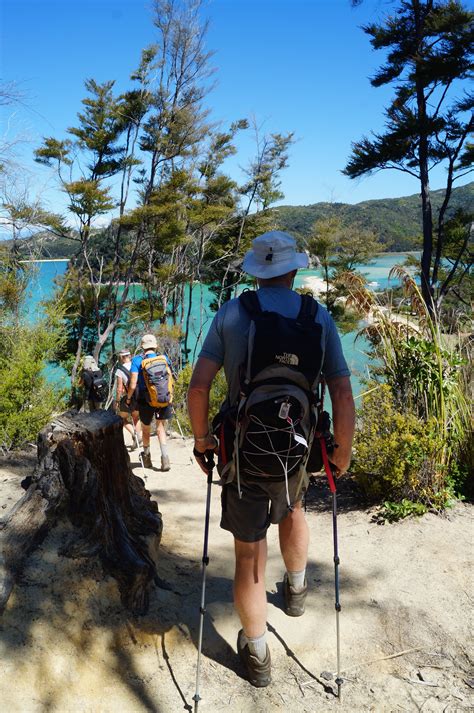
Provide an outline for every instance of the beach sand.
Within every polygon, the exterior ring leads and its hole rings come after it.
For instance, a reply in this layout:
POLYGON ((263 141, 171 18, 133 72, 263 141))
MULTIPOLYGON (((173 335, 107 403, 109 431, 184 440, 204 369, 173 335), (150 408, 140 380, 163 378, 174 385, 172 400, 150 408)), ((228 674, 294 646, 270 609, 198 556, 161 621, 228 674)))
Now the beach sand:
MULTIPOLYGON (((304 278, 303 287, 309 289, 313 294, 316 300, 320 294, 326 292, 327 288, 326 282, 322 278, 315 276, 308 276, 304 278)), ((330 289, 332 289, 330 285, 330 289)))

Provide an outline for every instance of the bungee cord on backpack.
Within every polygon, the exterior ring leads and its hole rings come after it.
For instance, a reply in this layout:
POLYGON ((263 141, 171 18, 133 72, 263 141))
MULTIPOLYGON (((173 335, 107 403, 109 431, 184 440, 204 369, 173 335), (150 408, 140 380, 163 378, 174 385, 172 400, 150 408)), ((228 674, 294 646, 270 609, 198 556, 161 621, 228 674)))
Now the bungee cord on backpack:
POLYGON ((249 418, 249 422, 246 429, 245 441, 247 448, 241 449, 240 456, 247 476, 268 477, 275 473, 280 473, 284 475, 288 508, 292 510, 289 493, 288 478, 299 466, 301 461, 301 448, 303 437, 296 433, 294 423, 288 416, 286 420, 288 427, 272 427, 253 414, 249 418), (259 456, 264 461, 265 467, 258 466, 259 456), (282 441, 287 438, 287 444, 282 447, 282 441), (262 440, 268 442, 268 447, 264 446, 262 440), (275 464, 271 465, 274 458, 275 464), (275 437, 272 440, 272 433, 275 437))

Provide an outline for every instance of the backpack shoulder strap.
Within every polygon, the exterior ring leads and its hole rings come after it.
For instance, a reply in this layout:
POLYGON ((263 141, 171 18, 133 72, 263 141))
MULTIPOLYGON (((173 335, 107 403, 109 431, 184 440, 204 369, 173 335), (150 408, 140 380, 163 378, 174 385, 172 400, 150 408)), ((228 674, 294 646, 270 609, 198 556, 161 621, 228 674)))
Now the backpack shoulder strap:
POLYGON ((245 290, 238 298, 244 309, 248 312, 251 317, 261 313, 262 309, 256 292, 251 290, 245 290))
POLYGON ((313 322, 317 313, 318 308, 318 304, 311 294, 307 293, 303 293, 301 296, 301 302, 300 309, 298 314, 297 319, 303 321, 313 322))
POLYGON ((117 367, 117 371, 121 371, 128 380, 130 377, 130 373, 131 373, 124 365, 120 364, 117 367))

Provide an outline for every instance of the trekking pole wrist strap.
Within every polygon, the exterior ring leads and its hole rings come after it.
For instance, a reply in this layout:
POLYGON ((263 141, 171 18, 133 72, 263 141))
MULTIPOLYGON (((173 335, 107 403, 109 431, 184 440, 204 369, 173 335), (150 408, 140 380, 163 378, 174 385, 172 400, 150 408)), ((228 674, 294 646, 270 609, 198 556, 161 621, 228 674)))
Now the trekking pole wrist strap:
POLYGON ((200 437, 198 437, 194 436, 194 441, 198 443, 207 441, 212 434, 211 435, 209 429, 206 434, 204 436, 200 437))

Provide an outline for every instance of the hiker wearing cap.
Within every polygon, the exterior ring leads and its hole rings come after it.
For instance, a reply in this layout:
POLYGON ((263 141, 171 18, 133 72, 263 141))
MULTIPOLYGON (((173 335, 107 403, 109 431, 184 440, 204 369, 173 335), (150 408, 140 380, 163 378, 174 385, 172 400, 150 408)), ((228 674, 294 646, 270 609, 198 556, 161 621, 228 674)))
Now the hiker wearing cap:
POLYGON ((83 407, 85 408, 87 404, 88 411, 91 412, 100 409, 107 394, 107 384, 103 376, 102 371, 97 364, 93 356, 89 355, 84 357, 80 380, 80 384, 83 388, 83 407))
POLYGON ((210 388, 219 368, 224 367, 228 391, 219 419, 219 472, 223 481, 221 527, 233 533, 235 549, 234 603, 242 624, 237 641, 237 650, 247 670, 249 681, 256 686, 267 686, 271 680, 271 660, 266 638, 267 607, 265 577, 267 550, 266 532, 271 523, 278 524, 280 548, 286 570, 283 581, 284 609, 290 617, 304 614, 307 591, 306 570, 309 534, 301 502, 309 480, 306 470, 307 456, 315 429, 308 414, 314 403, 313 390, 324 376, 331 397, 335 440, 338 446, 330 456, 337 475, 344 473, 350 464, 355 415, 349 372, 335 325, 327 311, 310 296, 302 296, 292 289, 297 270, 308 266, 308 255, 296 251, 295 239, 283 232, 272 231, 255 238, 243 262, 244 271, 257 279, 258 290, 225 303, 215 315, 194 369, 188 394, 188 407, 197 452, 204 454, 200 467, 207 473, 205 454, 217 447, 208 422, 210 388), (267 351, 277 340, 283 340, 284 348, 272 354, 271 365, 267 351), (265 428, 266 408, 272 409, 273 428, 265 428), (275 434, 283 439, 281 449, 270 445, 275 434), (294 383, 287 383, 281 374, 289 374, 294 383), (305 399, 310 406, 304 410, 305 399), (231 428, 230 438, 225 428, 231 428))
POLYGON ((119 352, 119 362, 115 374, 115 405, 118 415, 122 418, 125 429, 132 437, 131 451, 137 447, 136 440, 141 434, 141 428, 135 395, 134 393, 129 405, 127 405, 128 393, 128 385, 130 380, 131 358, 131 351, 124 349, 119 352), (129 423, 131 417, 133 424, 129 423))
MULTIPOLYGON (((162 402, 153 401, 152 394, 153 387, 148 376, 144 371, 144 367, 149 363, 158 362, 167 375, 171 375, 169 361, 166 355, 158 355, 157 350, 157 340, 153 334, 145 334, 142 338, 141 344, 143 353, 132 358, 130 373, 131 374, 126 402, 127 407, 131 404, 135 390, 137 386, 137 404, 142 432, 143 449, 142 458, 144 467, 151 468, 152 464, 150 449, 150 437, 151 423, 154 416, 156 420, 156 429, 161 451, 161 471, 170 471, 170 461, 168 452, 165 423, 172 415, 171 396, 163 396, 162 402), (160 402, 161 406, 155 405, 160 402)), ((161 377, 161 371, 157 375, 161 377)))

